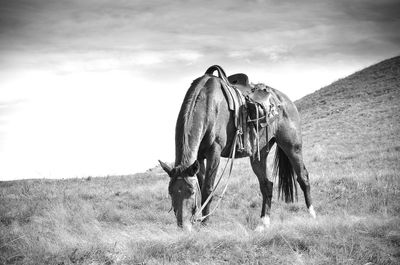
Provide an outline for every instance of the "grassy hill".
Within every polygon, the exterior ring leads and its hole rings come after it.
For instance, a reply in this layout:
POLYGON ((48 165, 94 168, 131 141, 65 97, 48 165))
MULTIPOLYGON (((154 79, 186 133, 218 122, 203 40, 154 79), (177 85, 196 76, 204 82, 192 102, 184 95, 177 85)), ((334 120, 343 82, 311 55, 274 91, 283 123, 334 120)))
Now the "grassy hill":
MULTIPOLYGON (((359 166, 378 167, 373 170, 384 170, 396 165, 400 143, 399 139, 400 125, 400 57, 396 57, 377 64, 355 73, 297 101, 296 103, 303 119, 303 133, 305 141, 305 149, 308 159, 314 155, 313 162, 318 162, 322 156, 336 163, 348 165, 346 161, 350 162, 351 166, 359 166)), ((400 168, 393 168, 394 172, 400 168)), ((326 166, 326 160, 322 160, 326 166)), ((313 165, 319 167, 318 163, 313 165)))
POLYGON ((301 193, 297 203, 287 204, 277 200, 275 191, 272 208, 272 226, 262 234, 253 231, 259 219, 261 199, 257 181, 246 159, 236 161, 232 180, 223 201, 207 227, 197 227, 193 233, 186 234, 176 228, 173 213, 169 213, 170 201, 167 190, 168 178, 158 166, 144 173, 128 176, 59 180, 32 180, 0 182, 0 264, 225 264, 400 264, 400 56, 379 63, 338 81, 297 101, 297 105, 302 115, 305 161, 310 174, 314 204, 319 218, 312 220, 307 214, 301 193))

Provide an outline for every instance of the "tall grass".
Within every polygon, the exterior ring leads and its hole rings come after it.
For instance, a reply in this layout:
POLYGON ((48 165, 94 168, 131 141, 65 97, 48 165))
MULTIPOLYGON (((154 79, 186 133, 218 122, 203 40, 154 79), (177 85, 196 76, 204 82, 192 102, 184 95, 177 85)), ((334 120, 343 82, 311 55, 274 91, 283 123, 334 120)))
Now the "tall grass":
MULTIPOLYGON (((377 178, 364 178, 362 171, 360 177, 338 177, 330 172, 318 171, 312 177, 312 191, 318 216, 318 220, 312 220, 306 212, 302 195, 295 204, 286 204, 274 199, 272 209, 272 225, 263 235, 253 231, 259 220, 261 199, 257 181, 246 160, 238 160, 230 187, 219 208, 207 227, 196 226, 194 233, 186 234, 177 229, 172 212, 168 213, 170 202, 167 192, 168 177, 157 168, 150 172, 133 176, 62 180, 33 180, 1 183, 0 229, 1 263, 6 264, 95 264, 174 264, 179 263, 246 264, 357 264, 371 262, 378 264, 397 264, 399 256, 398 247, 400 243, 399 195, 400 185, 399 178, 387 171, 377 178)), ((370 171, 364 171, 366 177, 370 171)))

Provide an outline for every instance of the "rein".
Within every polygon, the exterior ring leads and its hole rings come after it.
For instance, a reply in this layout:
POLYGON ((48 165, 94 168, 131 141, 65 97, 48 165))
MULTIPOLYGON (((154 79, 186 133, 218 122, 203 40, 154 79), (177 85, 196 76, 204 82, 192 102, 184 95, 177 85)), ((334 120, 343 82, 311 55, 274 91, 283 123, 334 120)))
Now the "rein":
MULTIPOLYGON (((202 221, 214 213, 222 199, 226 191, 229 184, 229 180, 230 180, 233 167, 235 154, 236 150, 236 144, 238 140, 238 136, 243 133, 239 130, 237 130, 234 139, 231 150, 230 156, 227 161, 223 170, 217 182, 212 191, 207 198, 203 205, 198 210, 197 203, 197 196, 196 199, 196 206, 197 210, 193 216, 192 214, 191 221, 193 223, 202 221), (221 195, 218 196, 219 198, 215 206, 207 215, 203 216, 201 216, 201 214, 203 210, 211 200, 215 193, 217 188, 218 187, 227 167, 229 162, 231 163, 230 166, 229 173, 226 184, 221 194, 221 195)), ((201 200, 201 190, 196 176, 196 181, 199 195, 201 200)), ((201 205, 201 201, 200 199, 200 203, 201 205)))

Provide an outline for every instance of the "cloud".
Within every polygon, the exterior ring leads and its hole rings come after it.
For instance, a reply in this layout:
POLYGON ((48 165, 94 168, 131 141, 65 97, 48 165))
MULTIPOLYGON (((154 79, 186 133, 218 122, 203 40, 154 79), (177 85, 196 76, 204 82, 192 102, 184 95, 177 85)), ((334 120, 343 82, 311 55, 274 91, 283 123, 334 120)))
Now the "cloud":
MULTIPOLYGON (((244 1, 240 0, 203 2, 187 1, 85 1, 15 0, 8 1, 1 7, 0 52, 3 56, 3 66, 18 64, 21 68, 30 64, 47 65, 61 64, 80 65, 80 58, 85 58, 84 65, 104 65, 98 68, 132 67, 151 66, 165 64, 165 70, 171 69, 171 65, 179 65, 182 61, 188 64, 216 61, 222 61, 237 64, 244 60, 254 63, 268 65, 288 60, 297 61, 319 58, 350 56, 357 58, 368 56, 375 58, 393 55, 400 49, 399 18, 395 11, 399 4, 395 1, 322 1, 304 1, 300 3, 293 1, 244 1), (63 54, 76 56, 66 58, 63 54), (20 64, 26 59, 25 65, 20 64)), ((87 66, 80 68, 92 68, 87 66)))
POLYGON ((350 17, 356 20, 361 21, 373 21, 377 23, 388 21, 398 21, 400 17, 398 11, 400 8, 400 2, 395 0, 382 0, 382 1, 364 0, 342 1, 336 1, 336 6, 350 17))
POLYGON ((255 61, 262 59, 265 61, 276 62, 284 60, 290 53, 290 48, 282 45, 274 45, 276 46, 262 47, 264 46, 255 47, 250 49, 234 50, 229 52, 228 56, 235 59, 242 59, 246 60, 250 62, 255 61))
POLYGON ((0 36, 2 40, 0 44, 1 69, 33 69, 52 70, 63 73, 86 71, 128 70, 144 77, 153 78, 155 74, 166 78, 179 74, 188 76, 201 71, 212 64, 220 64, 249 72, 261 68, 267 69, 288 64, 331 64, 335 61, 358 61, 364 65, 397 55, 400 49, 400 22, 397 14, 393 11, 399 4, 395 1, 384 0, 379 2, 354 0, 350 1, 284 1, 267 0, 263 1, 224 0, 220 1, 121 1, 89 0, 85 1, 71 0, 67 1, 55 0, 15 0, 6 2, 0 9, 0 36))

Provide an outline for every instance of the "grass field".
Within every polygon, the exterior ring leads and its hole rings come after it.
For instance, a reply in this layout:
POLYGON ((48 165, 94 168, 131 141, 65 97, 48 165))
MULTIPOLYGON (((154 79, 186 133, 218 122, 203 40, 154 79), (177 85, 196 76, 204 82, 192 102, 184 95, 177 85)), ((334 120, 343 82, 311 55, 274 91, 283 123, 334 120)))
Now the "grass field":
POLYGON ((305 161, 310 174, 314 204, 317 214, 317 220, 310 219, 305 207, 303 195, 299 192, 299 201, 293 204, 286 204, 277 200, 275 191, 272 206, 271 227, 261 234, 254 231, 259 219, 261 200, 258 184, 247 159, 236 161, 232 179, 228 190, 220 206, 207 227, 196 227, 192 233, 187 234, 178 229, 172 212, 168 212, 170 208, 170 199, 167 191, 168 177, 160 168, 156 167, 146 172, 130 176, 116 176, 61 180, 31 180, 0 182, 0 264, 371 264, 400 264, 400 71, 400 58, 398 57, 363 70, 305 97, 297 102, 303 121, 304 149, 305 161))

